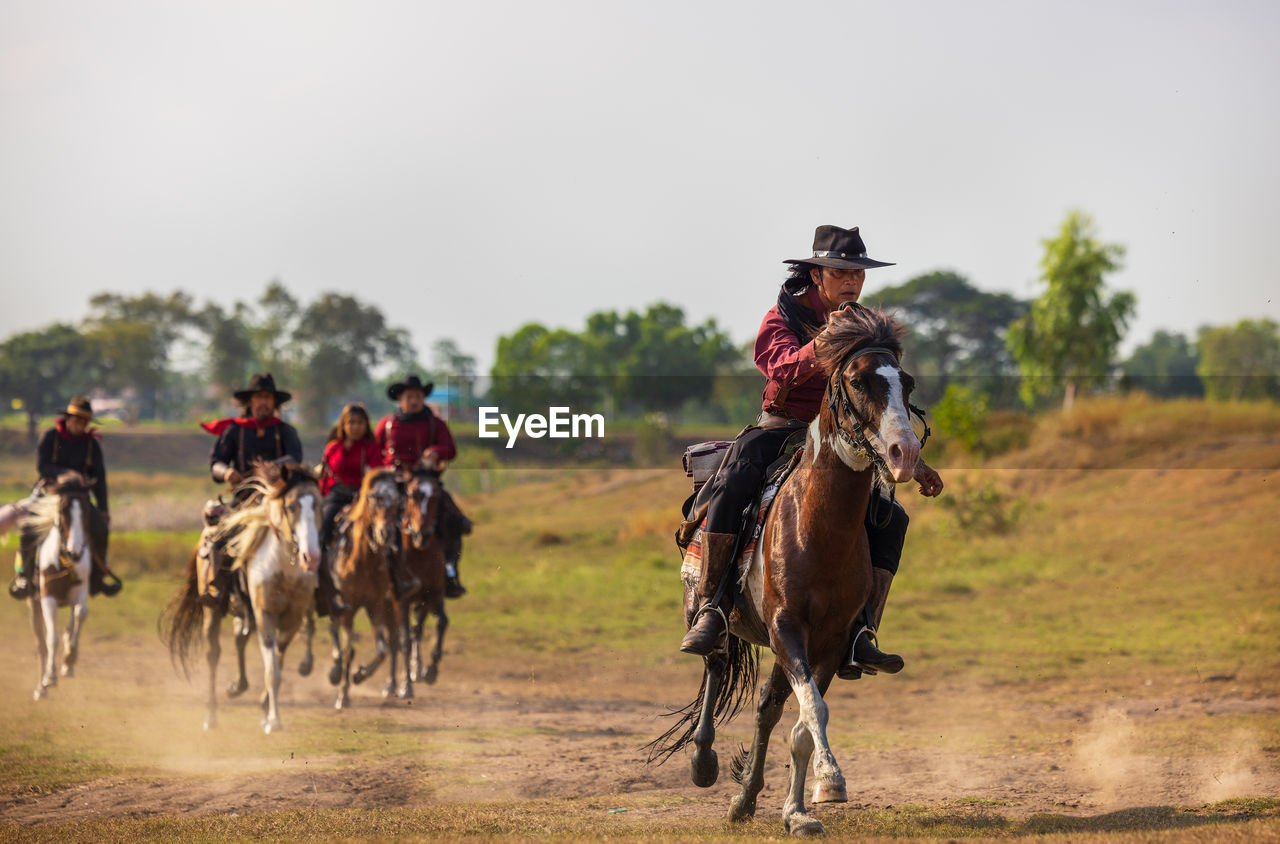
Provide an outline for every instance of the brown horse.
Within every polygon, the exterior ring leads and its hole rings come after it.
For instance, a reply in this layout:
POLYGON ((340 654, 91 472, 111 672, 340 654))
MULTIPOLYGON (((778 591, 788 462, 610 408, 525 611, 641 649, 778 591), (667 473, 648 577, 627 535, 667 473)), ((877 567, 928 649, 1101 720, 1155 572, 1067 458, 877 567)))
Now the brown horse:
MULTIPOLYGON (((403 522, 403 565, 421 582, 421 588, 409 601, 415 618, 406 641, 406 627, 401 627, 401 650, 406 656, 406 673, 405 687, 411 696, 413 680, 434 684, 437 680, 445 633, 449 622, 445 609, 446 573, 443 542, 435 530, 443 497, 439 472, 419 467, 405 480, 405 504, 403 522), (429 663, 424 663, 422 656, 422 641, 426 618, 429 613, 436 616, 435 638, 429 663)), ((400 617, 407 626, 407 613, 400 617)))
MULTIPOLYGON (((389 652, 388 632, 393 616, 391 600, 392 587, 387 560, 398 523, 401 494, 394 470, 374 468, 365 474, 358 497, 351 510, 349 538, 334 555, 334 572, 347 610, 330 618, 334 662, 329 673, 329 681, 340 688, 334 708, 341 710, 351 706, 349 693, 354 659, 353 630, 355 616, 362 608, 368 615, 376 636, 376 651, 373 660, 357 669, 353 680, 359 684, 369 677, 387 657, 389 652)), ((394 693, 394 676, 384 691, 384 697, 394 693)))
MULTIPOLYGON (((742 577, 744 608, 731 611, 727 651, 706 657, 702 689, 677 723, 650 745, 650 760, 664 760, 683 746, 693 743, 692 774, 695 785, 710 787, 719 775, 713 744, 717 720, 728 720, 741 708, 758 673, 754 646, 767 646, 776 654, 772 674, 760 687, 753 743, 733 763, 733 772, 743 789, 732 801, 729 816, 734 822, 750 819, 755 813, 770 733, 781 717, 785 700, 794 692, 801 714, 791 733, 790 783, 783 811, 785 829, 795 835, 823 834, 822 823, 807 814, 804 803, 805 780, 812 756, 815 778, 814 802, 845 802, 845 781, 825 736, 828 714, 823 696, 850 646, 857 618, 871 591, 871 560, 863 521, 874 483, 904 482, 912 478, 921 447, 907 415, 913 380, 901 368, 901 328, 883 312, 849 307, 832 314, 816 342, 819 363, 829 380, 821 412, 809 426, 802 455, 772 504, 758 545, 742 577)), ((692 621, 694 604, 686 584, 686 622, 692 621)))
POLYGON ((199 583, 201 566, 195 554, 188 567, 186 583, 162 616, 161 625, 169 645, 171 656, 186 668, 196 640, 205 639, 209 678, 205 730, 217 725, 215 683, 220 650, 219 637, 222 619, 229 611, 235 615, 240 675, 227 691, 233 698, 248 688, 244 670, 244 644, 256 627, 263 657, 265 688, 261 701, 263 709, 262 728, 267 734, 282 729, 277 700, 284 651, 300 628, 311 605, 319 559, 317 518, 318 486, 313 476, 302 466, 269 464, 256 465, 253 476, 244 484, 255 496, 227 515, 215 526, 214 536, 225 543, 226 551, 243 572, 248 594, 248 607, 238 596, 216 607, 201 604, 199 583))

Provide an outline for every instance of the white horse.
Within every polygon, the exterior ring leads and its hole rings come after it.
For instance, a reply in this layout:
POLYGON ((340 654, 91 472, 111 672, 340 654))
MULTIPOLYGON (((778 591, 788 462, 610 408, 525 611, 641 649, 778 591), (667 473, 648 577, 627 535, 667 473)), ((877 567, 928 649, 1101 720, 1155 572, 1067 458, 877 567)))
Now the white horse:
POLYGON ((78 642, 88 610, 89 579, 92 562, 88 528, 89 491, 77 481, 67 481, 31 503, 23 528, 34 531, 37 538, 36 571, 36 592, 27 599, 40 662, 39 681, 33 695, 36 700, 45 699, 48 688, 57 685, 56 661, 58 649, 57 614, 58 607, 71 607, 71 618, 62 640, 63 655, 60 670, 61 676, 72 677, 78 654, 78 642))
MULTIPOLYGON (((214 539, 225 542, 226 553, 236 561, 234 568, 244 574, 252 617, 236 615, 236 640, 239 649, 250 634, 249 625, 256 627, 264 663, 265 690, 262 696, 263 716, 260 726, 268 734, 282 729, 278 703, 283 653, 301 627, 311 608, 320 558, 318 523, 319 488, 313 476, 302 466, 267 464, 245 484, 254 488, 260 497, 225 516, 213 531, 214 539)), ((185 663, 199 631, 204 628, 210 681, 205 730, 217 726, 214 682, 220 649, 217 640, 219 610, 200 605, 196 560, 192 558, 186 586, 169 610, 168 637, 171 653, 185 663)), ((243 664, 241 660, 241 685, 233 684, 233 692, 243 691, 243 664)))

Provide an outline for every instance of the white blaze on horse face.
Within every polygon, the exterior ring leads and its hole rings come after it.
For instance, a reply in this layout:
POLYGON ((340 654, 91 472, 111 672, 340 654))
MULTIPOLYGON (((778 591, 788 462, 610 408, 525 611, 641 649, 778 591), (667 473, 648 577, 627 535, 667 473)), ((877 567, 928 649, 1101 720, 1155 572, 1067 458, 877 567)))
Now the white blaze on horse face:
POLYGON ((419 482, 418 488, 422 494, 421 512, 423 516, 426 516, 429 502, 431 497, 434 493, 434 485, 432 481, 424 479, 419 482))
POLYGON ((320 558, 318 532, 316 524, 315 505, 315 497, 310 494, 299 496, 298 502, 300 513, 299 523, 295 526, 296 539, 299 551, 300 564, 305 572, 313 572, 317 570, 320 558))
POLYGON ((86 544, 85 515, 80 500, 72 499, 68 506, 70 526, 67 537, 65 538, 66 550, 71 557, 78 558, 84 549, 86 544))
POLYGON ((902 390, 901 372, 897 367, 886 364, 879 367, 875 372, 887 381, 889 388, 886 406, 881 416, 879 432, 879 445, 883 450, 882 454, 895 480, 900 483, 910 481, 913 477, 920 450, 920 443, 911 425, 902 390))

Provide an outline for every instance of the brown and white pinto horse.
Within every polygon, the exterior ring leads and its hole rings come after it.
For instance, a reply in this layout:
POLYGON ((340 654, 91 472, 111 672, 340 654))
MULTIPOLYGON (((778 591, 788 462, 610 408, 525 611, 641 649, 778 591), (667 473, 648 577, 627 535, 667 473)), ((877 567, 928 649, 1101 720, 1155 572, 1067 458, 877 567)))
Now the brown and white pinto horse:
MULTIPOLYGON (((875 479, 888 484, 912 479, 921 445, 909 421, 908 400, 914 381, 900 368, 901 328, 880 311, 848 307, 832 314, 815 345, 828 385, 820 415, 810 424, 798 465, 776 495, 756 549, 742 580, 745 609, 731 611, 727 652, 705 657, 704 685, 679 722, 650 745, 650 760, 665 759, 686 744, 693 743, 692 774, 695 785, 710 787, 719 775, 713 744, 716 722, 730 719, 744 703, 758 671, 753 645, 769 647, 776 656, 772 673, 760 688, 753 743, 733 764, 733 772, 743 789, 731 802, 729 817, 736 822, 753 818, 764 779, 764 763, 771 731, 781 717, 786 699, 795 693, 801 714, 791 733, 790 783, 783 811, 785 829, 795 835, 823 834, 822 824, 805 812, 804 788, 811 757, 816 777, 813 802, 845 802, 845 780, 826 738, 828 711, 823 696, 849 648, 860 612, 871 594, 872 574, 864 518, 875 479)), ((686 594, 687 621, 695 607, 686 594)))
MULTIPOLYGON (((390 650, 388 632, 393 615, 391 603, 392 586, 387 561, 395 531, 399 530, 401 494, 394 470, 374 468, 365 474, 358 496, 349 513, 349 540, 334 550, 333 570, 347 610, 330 618, 330 628, 333 641, 333 663, 329 672, 329 681, 340 689, 334 707, 340 711, 351 706, 349 691, 355 655, 353 629, 355 615, 363 608, 370 620, 376 637, 376 650, 373 660, 357 669, 354 679, 357 684, 370 677, 387 657, 390 650)), ((394 692, 394 677, 383 693, 387 697, 394 692)))
POLYGON ((57 610, 61 607, 71 607, 71 618, 62 639, 61 676, 72 677, 78 656, 78 642, 88 610, 90 568, 92 564, 88 527, 89 501, 88 490, 77 480, 61 480, 57 486, 31 504, 24 525, 36 534, 36 592, 27 599, 40 665, 39 680, 33 696, 37 701, 46 697, 48 688, 57 685, 57 658, 59 641, 57 631, 57 610))
MULTIPOLYGON (((313 475, 301 465, 265 463, 255 467, 254 474, 243 485, 258 494, 224 517, 214 529, 214 538, 225 543, 226 552, 244 572, 250 607, 230 607, 236 618, 236 640, 240 665, 240 679, 227 690, 233 697, 248 687, 244 673, 243 646, 252 630, 256 628, 263 658, 265 687, 261 700, 263 711, 261 726, 268 734, 282 729, 278 703, 282 656, 311 609, 319 561, 318 516, 319 488, 313 475)), ((194 555, 187 573, 187 583, 162 617, 171 653, 185 667, 200 630, 206 642, 209 677, 205 730, 217 725, 215 684, 217 663, 220 655, 219 632, 227 608, 201 605, 196 560, 194 555)), ((242 603, 233 596, 232 605, 242 603)))

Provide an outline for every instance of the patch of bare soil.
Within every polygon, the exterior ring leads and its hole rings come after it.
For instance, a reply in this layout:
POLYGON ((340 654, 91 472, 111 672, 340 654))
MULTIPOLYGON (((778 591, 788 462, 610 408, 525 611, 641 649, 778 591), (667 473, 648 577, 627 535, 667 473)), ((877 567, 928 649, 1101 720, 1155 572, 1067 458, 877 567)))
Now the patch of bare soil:
MULTIPOLYGON (((422 756, 355 757, 334 751, 321 757, 221 760, 216 765, 158 749, 171 740, 159 735, 154 763, 138 778, 108 777, 53 793, 0 795, 0 816, 25 824, 168 815, 216 815, 293 808, 394 808, 469 802, 591 797, 632 801, 628 816, 722 818, 736 786, 728 775, 729 759, 751 731, 750 712, 723 727, 717 742, 722 778, 711 789, 699 790, 689 780, 687 756, 679 755, 663 766, 646 765, 641 745, 662 731, 664 705, 693 695, 697 668, 679 663, 658 677, 637 672, 589 675, 550 665, 538 671, 447 654, 439 685, 419 687, 414 701, 382 701, 379 678, 353 690, 355 709, 334 713, 323 657, 310 679, 289 672, 282 714, 295 731, 307 731, 299 713, 329 717, 351 730, 384 733, 392 751, 400 735, 428 735, 434 751, 422 756)), ((1002 814, 1020 816, 1043 812, 1084 815, 1138 806, 1198 805, 1231 796, 1280 794, 1280 742, 1227 733, 1213 753, 1152 753, 1140 741, 1139 725, 1158 720, 1280 711, 1280 699, 1224 682, 1207 683, 1101 707, 1085 699, 1049 706, 993 688, 930 687, 896 678, 876 678, 832 687, 830 733, 849 784, 850 803, 822 806, 820 814, 906 805, 939 805, 962 798, 986 802, 1002 814), (1028 731, 1049 736, 1042 747, 1016 738, 1028 731)), ((774 735, 758 817, 779 816, 790 762, 786 739, 796 714, 793 701, 774 735)), ((200 680, 190 686, 168 678, 139 691, 139 706, 180 710, 194 727, 201 717, 200 680)), ((139 649, 110 657, 111 670, 168 671, 164 655, 139 649)), ((257 707, 255 701, 244 699, 223 706, 229 716, 257 707)), ((5 675, 15 675, 19 660, 5 656, 5 675)), ((279 748, 287 747, 276 735, 258 738, 279 748)), ((261 685, 251 667, 252 699, 261 685)))

